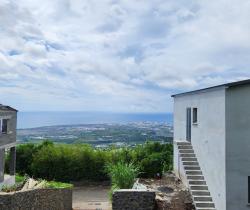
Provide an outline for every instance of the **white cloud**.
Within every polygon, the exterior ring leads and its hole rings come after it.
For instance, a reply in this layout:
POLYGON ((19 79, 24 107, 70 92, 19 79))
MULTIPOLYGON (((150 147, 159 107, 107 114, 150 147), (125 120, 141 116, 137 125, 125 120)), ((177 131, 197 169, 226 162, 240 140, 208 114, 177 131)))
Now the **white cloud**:
POLYGON ((198 88, 249 77, 250 55, 250 4, 248 0, 244 0, 239 3, 232 0, 225 1, 221 0, 214 2, 209 1, 159 0, 154 1, 110 0, 56 0, 52 1, 48 0, 1 0, 0 5, 0 93, 3 103, 11 104, 21 110, 93 110, 116 111, 171 111, 171 93, 198 88))

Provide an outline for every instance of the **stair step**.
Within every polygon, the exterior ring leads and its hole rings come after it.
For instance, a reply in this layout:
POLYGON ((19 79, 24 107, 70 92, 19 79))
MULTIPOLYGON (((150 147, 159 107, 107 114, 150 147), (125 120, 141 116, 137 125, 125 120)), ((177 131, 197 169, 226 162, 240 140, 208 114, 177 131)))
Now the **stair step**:
POLYGON ((188 166, 199 166, 199 163, 197 162, 192 162, 194 161, 190 162, 192 161, 186 162, 187 161, 183 162, 183 165, 188 166))
POLYGON ((196 190, 198 191, 193 191, 191 192, 193 196, 210 196, 210 192, 208 191, 204 191, 196 190))
POLYGON ((194 197, 194 201, 203 201, 212 202, 212 197, 208 196, 196 196, 198 197, 194 197))
POLYGON ((202 174, 202 172, 192 146, 191 143, 187 142, 176 142, 179 152, 179 157, 181 157, 182 164, 185 171, 186 175, 189 185, 190 191, 192 195, 196 210, 215 210, 215 206, 214 204, 207 185, 204 177, 202 174))
POLYGON ((197 161, 197 158, 189 157, 183 157, 182 159, 183 163, 185 161, 197 161))
POLYGON ((178 151, 180 152, 178 153, 187 154, 194 154, 194 150, 192 149, 182 149, 178 151))
POLYGON ((194 180, 188 182, 190 183, 188 184, 193 185, 206 185, 206 181, 194 180))
POLYGON ((210 202, 198 202, 194 204, 196 205, 194 206, 198 207, 202 207, 206 208, 210 207, 215 208, 215 207, 214 203, 210 202))
POLYGON ((199 208, 195 210, 217 210, 214 208, 204 208, 206 209, 202 208, 203 209, 199 208))
POLYGON ((175 143, 179 146, 180 145, 191 145, 191 143, 189 142, 177 142, 175 143))
POLYGON ((180 157, 194 157, 195 158, 196 157, 195 154, 190 153, 186 153, 184 154, 180 154, 180 157))
POLYGON ((207 191, 208 189, 208 187, 203 185, 191 185, 190 188, 192 190, 198 190, 203 191, 201 190, 207 191))
POLYGON ((186 177, 188 178, 186 179, 191 180, 197 180, 201 181, 204 180, 204 176, 196 175, 197 176, 190 175, 186 177))
POLYGON ((192 145, 179 145, 178 147, 179 151, 181 149, 193 149, 192 145))
POLYGON ((217 210, 215 208, 211 207, 207 208, 196 208, 196 210, 217 210))
POLYGON ((189 175, 202 175, 202 172, 200 170, 196 170, 195 172, 195 170, 189 171, 187 169, 186 174, 189 175))
POLYGON ((200 170, 200 167, 198 166, 184 166, 184 169, 187 170, 200 170))

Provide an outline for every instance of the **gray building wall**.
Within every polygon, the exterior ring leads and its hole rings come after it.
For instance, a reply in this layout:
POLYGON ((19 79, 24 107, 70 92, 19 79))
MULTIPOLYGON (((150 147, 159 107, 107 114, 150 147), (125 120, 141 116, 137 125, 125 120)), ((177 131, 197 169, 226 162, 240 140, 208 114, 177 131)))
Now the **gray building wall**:
POLYGON ((4 149, 0 149, 0 182, 3 182, 4 180, 4 174, 5 160, 5 150, 4 149))
POLYGON ((8 130, 7 134, 0 134, 0 147, 5 145, 8 144, 15 143, 16 141, 16 132, 17 116, 17 112, 14 111, 0 110, 0 119, 9 119, 8 122, 8 130))
POLYGON ((243 85, 232 87, 227 89, 226 94, 226 175, 227 173, 226 180, 227 206, 227 210, 246 210, 250 208, 247 204, 248 204, 248 176, 250 176, 250 85, 243 85))
POLYGON ((179 157, 179 152, 177 142, 175 138, 174 140, 174 167, 173 165, 174 169, 174 173, 177 174, 175 175, 181 179, 183 184, 187 187, 188 187, 188 180, 187 180, 183 164, 182 163, 180 155, 179 157))
MULTIPOLYGON (((226 169, 225 162, 225 124, 225 90, 224 86, 219 88, 216 88, 205 91, 196 92, 195 94, 191 94, 175 96, 174 101, 174 141, 186 141, 186 108, 189 107, 193 108, 194 107, 198 108, 198 125, 192 125, 192 144, 210 191, 217 209, 226 210, 226 184, 225 173, 226 169)), ((178 154, 174 153, 174 169, 178 170, 178 154)))
POLYGON ((10 159, 10 167, 9 165, 10 170, 10 174, 13 175, 15 174, 15 148, 12 146, 15 146, 16 138, 16 132, 17 116, 17 112, 13 110, 8 110, 4 109, 4 110, 0 108, 0 119, 7 119, 7 132, 5 133, 0 132, 0 183, 2 183, 4 182, 5 162, 5 148, 10 148, 11 146, 10 159))

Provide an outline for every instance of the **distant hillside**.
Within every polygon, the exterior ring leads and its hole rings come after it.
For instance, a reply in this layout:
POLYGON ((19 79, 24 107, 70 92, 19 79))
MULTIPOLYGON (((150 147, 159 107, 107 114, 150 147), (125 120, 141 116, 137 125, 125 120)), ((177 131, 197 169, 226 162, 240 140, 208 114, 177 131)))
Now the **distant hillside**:
POLYGON ((141 122, 139 123, 117 124, 93 124, 71 125, 67 125, 51 126, 35 128, 27 129, 18 129, 17 134, 18 142, 24 143, 25 142, 40 142, 46 139, 49 139, 55 142, 60 143, 65 143, 69 144, 74 143, 87 143, 91 144, 96 147, 106 147, 112 144, 119 146, 129 145, 131 146, 145 142, 147 140, 159 141, 164 142, 171 142, 173 135, 173 131, 172 127, 167 125, 163 123, 141 122))

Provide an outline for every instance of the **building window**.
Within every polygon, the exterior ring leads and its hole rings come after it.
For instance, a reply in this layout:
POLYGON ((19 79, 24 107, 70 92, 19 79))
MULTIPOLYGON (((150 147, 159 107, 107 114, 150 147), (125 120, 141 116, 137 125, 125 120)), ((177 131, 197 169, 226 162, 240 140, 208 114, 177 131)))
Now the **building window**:
POLYGON ((1 133, 7 134, 8 130, 8 119, 2 119, 1 122, 1 133))
POLYGON ((198 108, 193 108, 193 124, 197 124, 198 122, 198 108))

